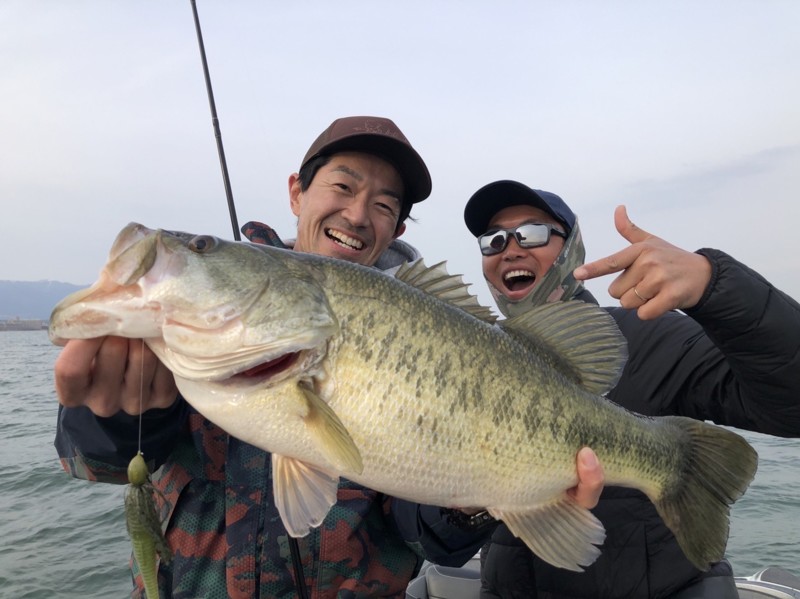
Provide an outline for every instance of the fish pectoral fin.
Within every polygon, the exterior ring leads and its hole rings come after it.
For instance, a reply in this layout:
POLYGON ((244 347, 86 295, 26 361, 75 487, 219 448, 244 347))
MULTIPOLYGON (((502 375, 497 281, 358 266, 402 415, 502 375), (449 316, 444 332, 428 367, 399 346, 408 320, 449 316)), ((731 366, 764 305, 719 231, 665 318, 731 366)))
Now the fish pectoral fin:
POLYGON ((325 401, 304 383, 299 383, 298 387, 307 401, 308 412, 304 419, 311 438, 317 448, 334 466, 343 472, 361 474, 363 470, 363 464, 360 452, 346 428, 337 415, 325 401))
POLYGON ((276 506, 288 533, 295 538, 307 535, 310 529, 320 525, 337 498, 338 476, 332 475, 317 467, 298 460, 272 453, 273 490, 276 506))
POLYGON ((605 530, 600 521, 588 510, 581 507, 566 495, 557 501, 525 511, 509 511, 489 508, 489 513, 494 517, 504 522, 512 533, 524 541, 535 554, 545 561, 557 567, 579 572, 594 562, 601 553, 597 546, 602 544, 605 538, 605 530))

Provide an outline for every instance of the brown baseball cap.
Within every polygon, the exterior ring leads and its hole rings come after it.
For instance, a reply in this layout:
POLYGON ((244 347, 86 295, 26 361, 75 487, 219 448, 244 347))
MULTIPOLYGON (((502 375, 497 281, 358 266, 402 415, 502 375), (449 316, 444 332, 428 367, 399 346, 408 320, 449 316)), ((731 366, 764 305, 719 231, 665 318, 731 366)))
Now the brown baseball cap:
POLYGON ((314 141, 302 161, 301 168, 312 159, 322 155, 330 155, 338 152, 355 151, 373 154, 388 161, 397 169, 404 183, 406 199, 412 203, 420 202, 430 195, 432 188, 431 178, 427 166, 398 127, 390 119, 370 116, 352 116, 337 119, 314 141))

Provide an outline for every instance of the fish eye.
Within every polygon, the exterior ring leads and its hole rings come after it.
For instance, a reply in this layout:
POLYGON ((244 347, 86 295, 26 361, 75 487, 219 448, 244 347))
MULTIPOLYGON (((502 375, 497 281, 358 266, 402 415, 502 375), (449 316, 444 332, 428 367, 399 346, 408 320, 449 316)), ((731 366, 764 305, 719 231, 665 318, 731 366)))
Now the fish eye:
POLYGON ((213 249, 216 245, 216 240, 213 236, 205 235, 199 235, 191 239, 188 244, 188 248, 195 253, 204 253, 213 249))

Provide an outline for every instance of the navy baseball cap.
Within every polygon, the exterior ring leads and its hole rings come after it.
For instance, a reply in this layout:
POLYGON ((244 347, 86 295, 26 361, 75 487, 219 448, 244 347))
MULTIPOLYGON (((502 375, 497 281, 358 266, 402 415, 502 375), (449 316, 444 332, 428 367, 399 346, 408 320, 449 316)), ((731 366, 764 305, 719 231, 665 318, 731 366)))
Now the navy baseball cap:
POLYGON ((464 219, 467 227, 474 236, 478 237, 486 232, 493 216, 505 208, 517 205, 529 205, 545 211, 566 227, 566 234, 570 233, 576 222, 576 216, 559 196, 550 192, 533 189, 522 183, 511 180, 500 180, 486 185, 474 193, 465 206, 464 219))

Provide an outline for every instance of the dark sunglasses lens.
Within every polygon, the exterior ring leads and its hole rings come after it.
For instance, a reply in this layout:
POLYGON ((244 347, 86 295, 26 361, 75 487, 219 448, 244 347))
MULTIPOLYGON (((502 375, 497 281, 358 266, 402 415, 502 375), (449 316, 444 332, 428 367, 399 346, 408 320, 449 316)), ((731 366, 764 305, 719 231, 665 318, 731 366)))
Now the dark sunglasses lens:
POLYGON ((521 246, 528 248, 539 247, 548 243, 550 230, 546 225, 538 224, 525 224, 517 228, 515 232, 518 240, 521 246))
POLYGON ((507 245, 508 233, 503 230, 485 234, 480 237, 480 244, 481 250, 484 255, 492 255, 503 251, 507 245))

